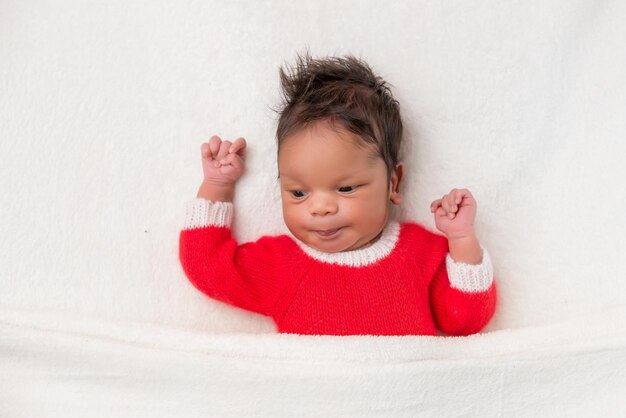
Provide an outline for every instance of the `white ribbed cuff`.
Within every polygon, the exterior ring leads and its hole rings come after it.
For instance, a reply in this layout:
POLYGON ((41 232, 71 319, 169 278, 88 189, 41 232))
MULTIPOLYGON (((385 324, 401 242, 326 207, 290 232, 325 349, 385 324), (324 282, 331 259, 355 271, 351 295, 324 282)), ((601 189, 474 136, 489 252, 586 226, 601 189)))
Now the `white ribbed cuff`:
POLYGON ((233 206, 232 202, 222 202, 218 201, 214 202, 203 198, 196 198, 186 203, 186 214, 183 229, 187 229, 198 228, 208 226, 223 226, 230 227, 232 222, 233 210, 233 206))
POLYGON ((450 283, 452 287, 467 292, 482 292, 488 290, 493 281, 493 267, 488 253, 481 245, 482 255, 482 260, 481 264, 474 265, 461 262, 455 262, 449 253, 446 255, 446 266, 450 283))

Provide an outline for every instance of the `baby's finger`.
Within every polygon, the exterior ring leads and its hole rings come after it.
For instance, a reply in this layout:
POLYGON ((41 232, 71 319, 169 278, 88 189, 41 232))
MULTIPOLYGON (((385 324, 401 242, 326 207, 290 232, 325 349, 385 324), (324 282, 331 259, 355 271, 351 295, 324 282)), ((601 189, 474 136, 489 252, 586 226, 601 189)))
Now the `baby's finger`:
POLYGON ((464 198, 472 198, 472 196, 471 192, 467 189, 458 189, 456 199, 456 203, 459 204, 463 201, 464 198))
POLYGON ((433 212, 437 210, 441 204, 442 199, 436 199, 436 200, 432 202, 430 206, 431 210, 431 212, 433 212))
POLYGON ((456 211, 457 207, 457 206, 460 202, 459 198, 459 194, 460 190, 455 188, 456 189, 452 189, 448 195, 448 202, 450 207, 452 211, 456 211))
POLYGON ((212 158, 216 156, 219 150, 221 142, 222 142, 220 137, 216 135, 215 135, 210 138, 209 145, 212 158))
POLYGON ((201 146, 201 158, 210 160, 212 159, 212 155, 209 144, 207 143, 202 143, 201 146))
POLYGON ((442 206, 447 213, 449 218, 451 219, 455 217, 455 214, 458 208, 456 206, 453 202, 453 199, 451 194, 444 196, 444 198, 442 204, 442 206))
POLYGON ((227 156, 224 160, 224 164, 229 164, 234 168, 238 170, 242 170, 244 166, 243 161, 243 159, 238 154, 234 153, 231 153, 227 155, 227 156))
POLYGON ((243 137, 239 137, 234 141, 229 150, 229 153, 237 153, 241 156, 247 145, 245 140, 243 137))
POLYGON ((456 190, 454 200, 455 198, 455 204, 459 204, 462 202, 463 196, 464 195, 463 190, 456 190))
POLYGON ((436 210, 435 215, 435 216, 440 217, 448 217, 448 214, 442 206, 441 206, 436 210))
POLYGON ((218 160, 222 160, 223 159, 228 155, 228 151, 232 144, 230 141, 222 141, 222 142, 215 158, 218 160))
POLYGON ((451 212, 452 210, 452 204, 450 200, 450 195, 445 195, 442 199, 442 205, 443 209, 447 212, 451 212))

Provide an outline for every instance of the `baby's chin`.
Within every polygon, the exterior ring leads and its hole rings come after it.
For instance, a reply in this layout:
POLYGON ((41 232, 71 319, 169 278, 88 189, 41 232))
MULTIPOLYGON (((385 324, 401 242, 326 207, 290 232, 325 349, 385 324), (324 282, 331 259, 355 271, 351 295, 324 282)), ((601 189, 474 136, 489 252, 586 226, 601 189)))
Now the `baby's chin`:
POLYGON ((349 231, 340 231, 337 237, 330 239, 325 239, 321 238, 314 232, 310 232, 302 234, 294 235, 298 239, 306 245, 316 250, 327 253, 336 253, 355 250, 365 245, 359 245, 359 237, 352 237, 349 231))
POLYGON ((303 241, 306 245, 312 248, 321 252, 330 253, 337 253, 349 250, 350 246, 348 245, 335 244, 325 243, 327 242, 320 243, 313 241, 303 241))

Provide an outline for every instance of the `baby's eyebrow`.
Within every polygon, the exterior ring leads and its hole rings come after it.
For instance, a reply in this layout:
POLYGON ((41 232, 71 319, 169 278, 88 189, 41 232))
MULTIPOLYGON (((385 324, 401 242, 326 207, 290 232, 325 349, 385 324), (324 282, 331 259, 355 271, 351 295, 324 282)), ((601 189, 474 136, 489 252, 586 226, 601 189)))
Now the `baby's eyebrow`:
POLYGON ((286 180, 288 183, 293 184, 299 185, 303 182, 301 180, 296 177, 293 177, 287 174, 279 172, 278 178, 284 180, 286 180))
POLYGON ((344 175, 341 176, 337 178, 337 181, 340 182, 351 180, 355 180, 356 181, 360 179, 364 179, 366 174, 366 173, 362 172, 365 170, 357 170, 349 172, 348 172, 344 175))
MULTIPOLYGON (((344 179, 357 177, 363 175, 367 172, 367 170, 363 168, 354 168, 349 171, 345 171, 342 175, 338 176, 338 180, 344 180, 344 179)), ((296 175, 292 176, 291 177, 290 172, 283 172, 279 171, 279 176, 283 176, 295 179, 298 177, 296 175)))
POLYGON ((292 177, 287 174, 279 172, 279 177, 281 177, 294 178, 292 177))

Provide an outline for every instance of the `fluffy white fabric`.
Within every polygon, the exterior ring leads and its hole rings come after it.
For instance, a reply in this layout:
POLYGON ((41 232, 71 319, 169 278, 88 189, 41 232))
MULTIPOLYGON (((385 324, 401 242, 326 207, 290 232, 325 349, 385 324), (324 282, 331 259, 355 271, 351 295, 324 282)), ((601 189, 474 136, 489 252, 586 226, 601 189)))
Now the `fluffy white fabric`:
POLYGON ((224 416, 255 410, 258 415, 303 415, 332 410, 335 416, 389 415, 525 415, 616 410, 626 385, 623 311, 626 306, 626 237, 624 176, 626 87, 625 2, 616 1, 451 1, 268 2, 60 1, 0 2, 0 191, 4 197, 0 214, 0 314, 0 409, 10 416, 192 416, 208 412, 224 416), (404 204, 398 215, 435 228, 428 204, 454 188, 470 188, 478 203, 476 226, 481 243, 489 252, 499 289, 499 308, 484 334, 463 340, 275 336, 271 320, 208 299, 188 283, 178 262, 178 233, 185 217, 184 203, 196 194, 201 179, 200 144, 214 134, 248 139, 247 170, 236 191, 234 229, 241 242, 284 231, 276 179, 273 108, 279 104, 278 67, 293 60, 308 44, 314 56, 353 53, 367 60, 391 85, 401 105, 406 128, 404 204))
POLYGON ((549 325, 493 332, 462 338, 419 337, 321 336, 229 334, 211 335, 188 330, 129 322, 97 321, 87 318, 5 310, 1 310, 0 332, 2 344, 0 398, 4 416, 15 417, 127 417, 214 417, 320 417, 511 416, 621 416, 626 383, 623 372, 626 361, 626 309, 621 308, 549 325), (611 324, 603 320, 608 316, 615 318, 611 324))

